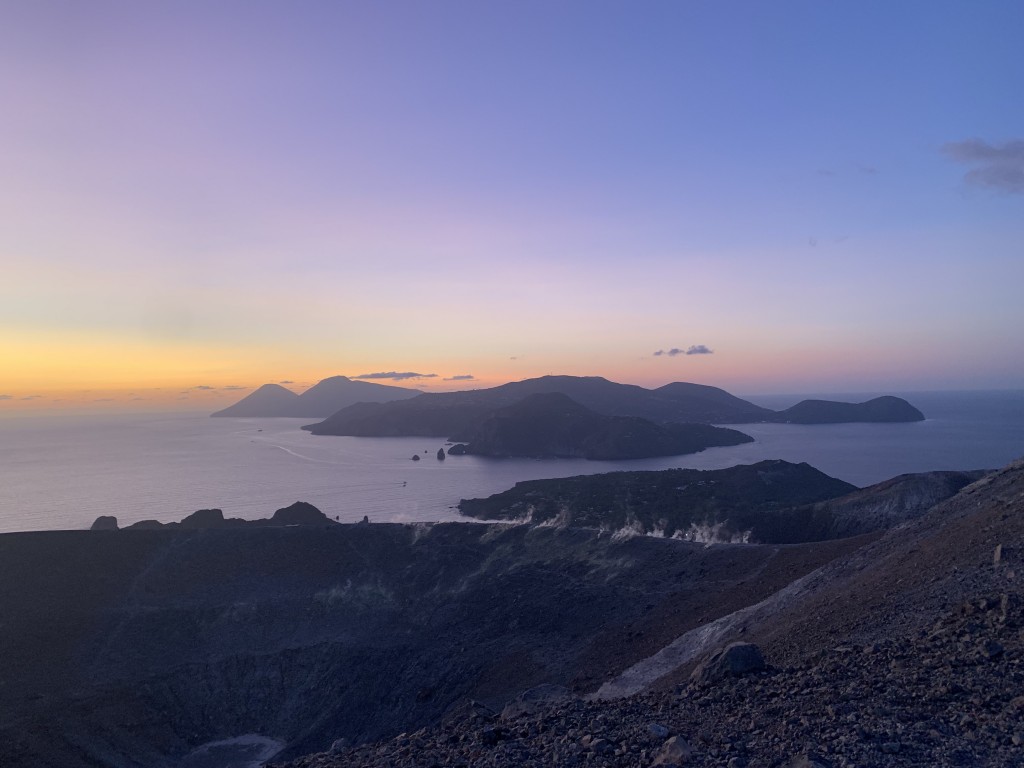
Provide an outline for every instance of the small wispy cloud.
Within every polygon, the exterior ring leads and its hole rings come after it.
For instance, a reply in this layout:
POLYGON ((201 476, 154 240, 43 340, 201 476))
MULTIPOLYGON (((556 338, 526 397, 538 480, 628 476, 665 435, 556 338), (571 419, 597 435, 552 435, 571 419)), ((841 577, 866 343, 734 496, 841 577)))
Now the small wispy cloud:
POLYGON ((205 385, 199 385, 192 387, 193 390, 206 391, 211 391, 217 389, 211 386, 205 385))
POLYGON ((291 380, 285 380, 277 382, 282 385, 287 385, 294 384, 295 382, 291 380))
POLYGON ((94 402, 114 402, 114 398, 98 398, 91 401, 94 402))
POLYGON ((876 167, 858 163, 856 168, 862 173, 868 175, 875 175, 878 173, 878 169, 876 167))
POLYGON ((29 401, 39 399, 43 396, 37 394, 35 395, 24 396, 20 398, 23 401, 29 401))
POLYGON ((475 376, 471 374, 461 374, 459 375, 455 375, 451 377, 444 378, 443 381, 468 381, 475 380, 475 376))
POLYGON ((224 391, 232 391, 245 390, 251 388, 246 386, 234 385, 228 385, 221 388, 224 391))
POLYGON ((6 394, 0 394, 0 401, 9 400, 10 400, 14 399, 12 395, 6 394))
POLYGON ((837 176, 836 172, 830 169, 821 168, 817 170, 817 174, 821 176, 830 177, 837 176))
POLYGON ((653 353, 653 357, 662 357, 660 356, 675 357, 681 355, 692 355, 713 354, 713 350, 702 344, 697 345, 692 345, 684 350, 681 348, 672 348, 667 350, 659 349, 653 353))
POLYGON ((963 141, 946 143, 941 149, 943 153, 956 162, 976 166, 965 174, 964 180, 967 184, 990 189, 1009 194, 1024 194, 1024 140, 1012 140, 998 145, 994 145, 980 139, 969 139, 963 141))
POLYGON ((398 372, 392 371, 390 372, 378 372, 359 375, 352 377, 355 379, 375 379, 398 380, 437 378, 438 374, 433 373, 427 374, 412 372, 398 372))

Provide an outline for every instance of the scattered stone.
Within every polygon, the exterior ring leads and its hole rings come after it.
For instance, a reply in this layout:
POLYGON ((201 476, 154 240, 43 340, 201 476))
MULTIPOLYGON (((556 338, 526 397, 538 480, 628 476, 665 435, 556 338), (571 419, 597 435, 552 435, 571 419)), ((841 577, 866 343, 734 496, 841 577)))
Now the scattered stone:
POLYGON ((647 728, 651 736, 657 739, 664 739, 668 738, 670 732, 668 728, 661 724, 657 723, 650 723, 647 728))
POLYGON ((505 706, 500 716, 503 722, 524 715, 532 714, 543 708, 568 700, 572 696, 566 687, 547 683, 527 690, 523 692, 505 706))
POLYGON ((688 762, 693 755, 693 748, 680 736, 673 736, 665 742, 651 765, 654 766, 681 766, 688 762))

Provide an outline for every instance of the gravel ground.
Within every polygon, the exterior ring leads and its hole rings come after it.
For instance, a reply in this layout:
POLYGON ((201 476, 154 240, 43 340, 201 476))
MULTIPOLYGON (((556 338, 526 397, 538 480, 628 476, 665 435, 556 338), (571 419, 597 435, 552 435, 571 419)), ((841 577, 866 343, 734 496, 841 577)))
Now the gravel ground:
POLYGON ((765 670, 711 684, 687 683, 674 692, 650 693, 613 701, 568 699, 536 712, 504 718, 477 706, 455 722, 377 743, 303 758, 289 764, 290 768, 489 766, 651 766, 655 765, 754 766, 1021 766, 1024 758, 1024 598, 1019 591, 974 597, 924 631, 868 645, 840 644, 799 667, 765 670))

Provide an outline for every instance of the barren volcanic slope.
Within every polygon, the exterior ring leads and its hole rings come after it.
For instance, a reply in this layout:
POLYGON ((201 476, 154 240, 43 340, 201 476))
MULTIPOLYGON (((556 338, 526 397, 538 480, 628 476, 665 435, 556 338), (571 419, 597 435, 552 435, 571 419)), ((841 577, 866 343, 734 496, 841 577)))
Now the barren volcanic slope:
POLYGON ((588 691, 691 627, 766 597, 793 579, 854 546, 847 542, 807 547, 711 547, 643 537, 618 540, 592 530, 440 524, 432 526, 371 525, 195 530, 135 530, 0 535, 0 639, 5 654, 0 691, 0 765, 170 766, 199 744, 255 733, 286 742, 290 756, 325 749, 337 738, 378 738, 430 724, 452 707, 473 697, 497 706, 520 690, 546 681, 588 691))
MULTIPOLYGON (((357 743, 429 726, 473 698, 497 708, 520 690, 546 682, 580 693, 596 691, 692 631, 710 638, 746 607, 787 594, 788 584, 868 542, 869 537, 805 545, 704 545, 649 537, 621 537, 586 529, 472 524, 404 525, 351 525, 31 533, 0 535, 0 643, 6 652, 0 687, 0 764, 71 766, 171 766, 200 745, 254 733, 286 744, 282 758, 327 748, 338 737, 357 743)), ((206 513, 192 520, 224 523, 218 514, 206 513)))
POLYGON ((985 475, 986 471, 921 473, 901 476, 862 490, 824 474, 808 465, 775 460, 717 470, 672 469, 659 471, 620 472, 519 482, 511 489, 483 499, 462 500, 458 507, 464 515, 485 520, 528 520, 536 524, 555 520, 561 525, 588 526, 616 530, 628 527, 636 532, 704 541, 740 541, 758 543, 792 543, 840 538, 888 528, 911 519, 985 475))
POLYGON ((569 697, 524 713, 511 710, 501 716, 481 710, 473 717, 378 744, 297 761, 293 768, 456 765, 495 766, 603 765, 641 768, 654 765, 747 766, 1020 766, 1024 739, 1024 592, 1020 568, 1024 567, 1024 461, 971 484, 924 515, 786 587, 767 600, 689 632, 615 681, 639 683, 632 695, 587 701, 569 697), (755 655, 744 650, 747 667, 711 664, 691 677, 694 662, 710 649, 741 637, 762 645, 768 666, 758 671, 755 655))

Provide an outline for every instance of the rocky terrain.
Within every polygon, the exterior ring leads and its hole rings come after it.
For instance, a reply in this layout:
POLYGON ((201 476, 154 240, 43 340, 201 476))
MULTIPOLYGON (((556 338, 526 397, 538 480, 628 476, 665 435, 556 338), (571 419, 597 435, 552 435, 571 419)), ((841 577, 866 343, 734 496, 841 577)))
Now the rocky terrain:
MULTIPOLYGON (((294 526, 325 527, 339 524, 329 518, 314 506, 305 502, 296 502, 289 506, 276 510, 270 518, 251 520, 236 518, 225 518, 221 509, 207 509, 199 510, 178 522, 162 523, 155 520, 143 520, 127 526, 125 530, 184 529, 188 530, 209 529, 227 529, 294 526)), ((119 530, 116 518, 109 516, 101 516, 92 524, 91 531, 119 530)))
POLYGON ((456 392, 423 394, 410 399, 386 403, 358 403, 342 409, 323 421, 302 428, 318 435, 378 436, 442 436, 458 442, 469 441, 485 419, 496 410, 512 406, 533 395, 555 393, 564 395, 583 407, 602 415, 641 418, 655 423, 734 424, 773 421, 808 423, 831 423, 847 421, 916 421, 924 419, 923 414, 904 400, 893 397, 880 398, 863 404, 836 403, 828 401, 805 401, 786 411, 778 412, 758 406, 714 387, 678 382, 655 389, 617 383, 598 377, 547 376, 510 383, 493 388, 456 392))
POLYGON ((539 393, 528 396, 516 404, 492 411, 475 426, 468 442, 459 453, 496 457, 567 458, 582 458, 594 460, 621 460, 695 453, 710 447, 741 444, 754 439, 738 431, 704 424, 671 424, 662 426, 638 417, 602 415, 582 406, 561 393, 539 393))
POLYGON ((889 528, 923 514, 934 505, 987 474, 983 471, 907 474, 862 490, 826 475, 808 465, 776 460, 718 470, 673 469, 658 471, 619 472, 519 482, 513 488, 483 499, 461 500, 460 513, 482 520, 512 520, 585 526, 710 542, 789 543, 835 539, 889 528))
POLYGON ((292 768, 388 766, 788 766, 792 768, 872 766, 1019 766, 1024 752, 1024 591, 1021 576, 1024 523, 1024 461, 974 483, 920 516, 787 587, 765 601, 678 638, 704 634, 703 653, 692 654, 628 695, 573 696, 570 692, 549 691, 533 706, 512 706, 499 713, 479 706, 440 726, 403 734, 393 739, 351 748, 339 742, 332 751, 291 762, 292 768), (695 661, 716 646, 726 647, 701 665, 695 661), (738 650, 738 664, 729 655, 738 650))
POLYGON ((593 689, 688 630, 758 601, 857 545, 849 540, 809 546, 711 547, 647 537, 619 538, 593 530, 459 523, 414 526, 377 524, 138 529, 23 533, 0 535, 0 642, 6 663, 0 668, 0 764, 16 766, 174 766, 200 745, 256 734, 284 743, 286 756, 326 749, 340 736, 359 743, 426 726, 471 698, 497 706, 522 690, 548 681, 582 693, 593 689))
MULTIPOLYGON (((912 492, 912 476, 817 503, 835 504, 896 526, 857 537, 801 544, 705 544, 589 528, 506 524, 220 526, 4 534, 0 543, 0 764, 18 766, 225 766, 212 756, 234 748, 296 766, 509 765, 1019 765, 1022 707, 1020 541, 1024 539, 1024 464, 1016 464, 957 489, 963 478, 925 476, 912 492), (755 644, 737 659, 714 651, 737 641, 755 644), (946 492, 954 495, 922 512, 919 505, 946 492)), ((193 523, 216 522, 224 517, 207 513, 193 523)))

